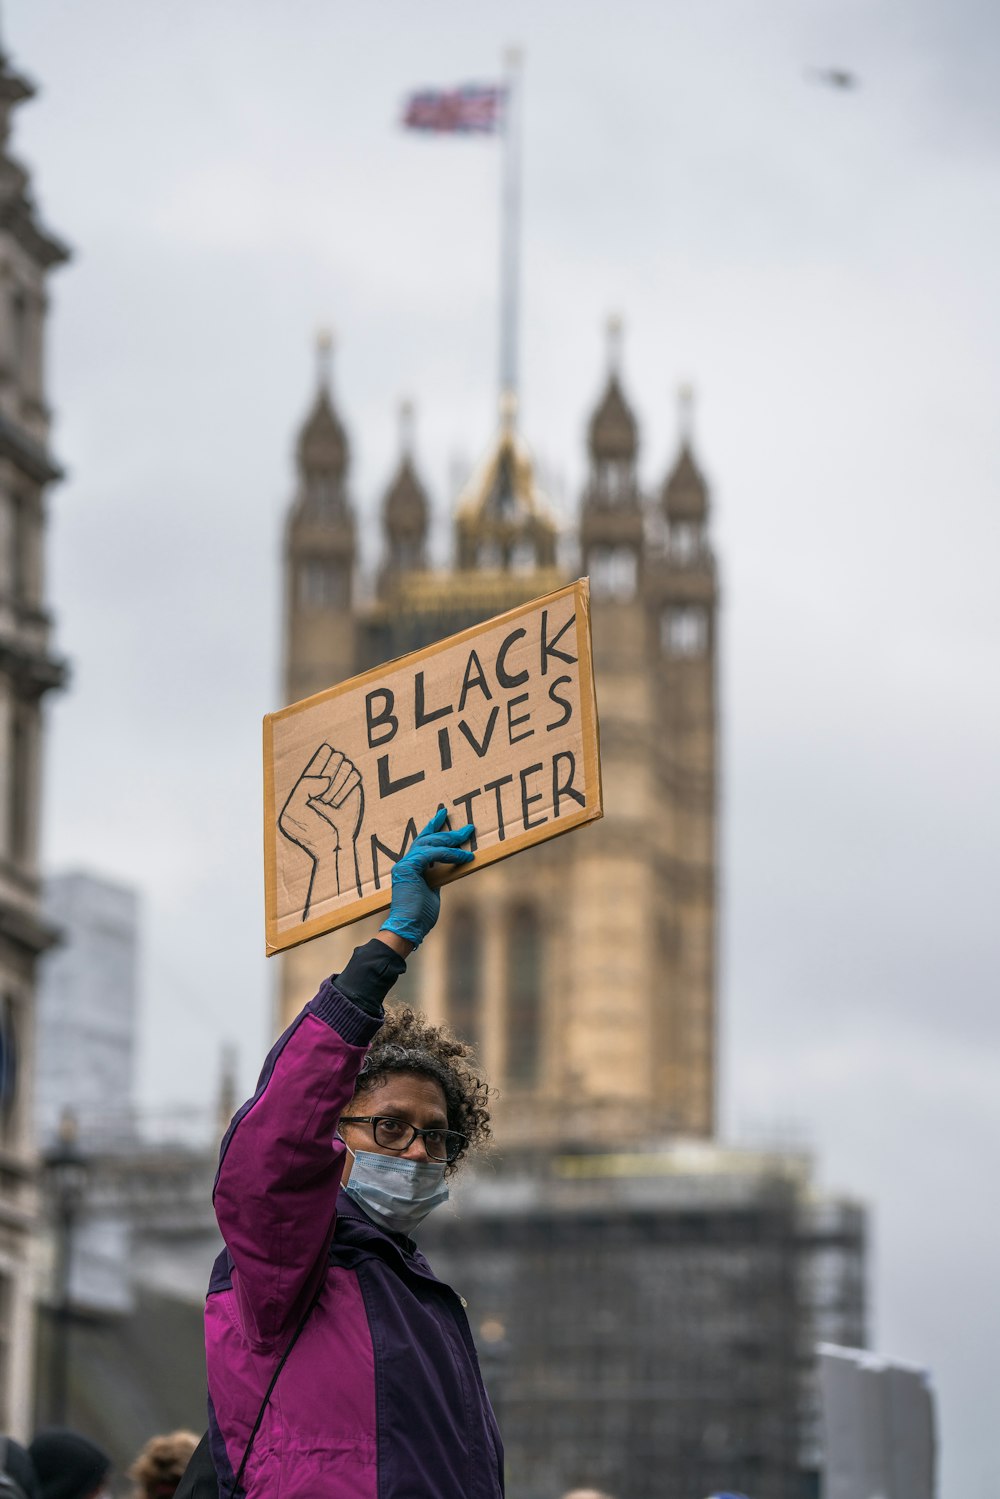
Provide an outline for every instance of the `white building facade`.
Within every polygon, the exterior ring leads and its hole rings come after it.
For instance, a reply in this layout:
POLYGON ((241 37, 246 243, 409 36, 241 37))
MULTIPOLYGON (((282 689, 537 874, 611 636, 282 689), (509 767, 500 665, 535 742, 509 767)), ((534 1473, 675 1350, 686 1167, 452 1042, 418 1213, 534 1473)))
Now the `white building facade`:
POLYGON ((75 1117, 83 1150, 98 1134, 131 1132, 138 1004, 138 896, 134 890, 87 871, 58 874, 45 881, 44 907, 47 919, 61 934, 61 942, 47 954, 41 966, 38 991, 35 1084, 35 1120, 38 1144, 43 1151, 55 1142, 63 1113, 69 1110, 75 1117))
POLYGON ((27 171, 9 152, 10 114, 35 92, 0 49, 0 1430, 22 1437, 30 1427, 33 1353, 33 1292, 30 1253, 36 1209, 30 1080, 33 1068, 36 967, 55 936, 43 915, 39 877, 42 705, 46 693, 64 683, 65 667, 53 653, 44 581, 44 549, 47 490, 61 476, 48 450, 49 411, 45 401, 44 352, 48 273, 68 258, 68 249, 40 224, 27 171))
MULTIPOLYGON (((75 1144, 84 1160, 101 1155, 111 1144, 117 1152, 136 1148, 133 1096, 138 1011, 139 907, 137 892, 86 871, 58 874, 45 881, 45 913, 62 938, 41 963, 37 1000, 35 1088, 35 1122, 38 1145, 43 1154, 58 1144, 61 1124, 70 1116, 75 1144)), ((131 1237, 128 1219, 117 1203, 102 1203, 93 1191, 85 1193, 73 1237, 68 1291, 74 1305, 87 1311, 126 1312, 133 1306, 129 1267, 131 1237)))

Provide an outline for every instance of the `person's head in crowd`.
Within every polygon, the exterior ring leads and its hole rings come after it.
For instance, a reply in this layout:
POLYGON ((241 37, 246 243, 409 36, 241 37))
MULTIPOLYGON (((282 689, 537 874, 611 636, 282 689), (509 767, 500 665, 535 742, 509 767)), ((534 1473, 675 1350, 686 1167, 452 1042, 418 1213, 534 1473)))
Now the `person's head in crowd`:
POLYGON ((38 1479, 38 1499, 102 1499, 112 1467, 111 1458, 98 1445, 76 1432, 59 1427, 40 1430, 30 1444, 29 1451, 38 1479))
POLYGON ((604 1491, 591 1488, 576 1488, 565 1493, 561 1499, 613 1499, 613 1497, 604 1491))
POLYGON ((0 1499, 39 1499, 37 1476, 29 1453, 23 1446, 8 1437, 0 1437, 0 1499))
POLYGON ((172 1499, 199 1440, 196 1434, 184 1429, 152 1437, 142 1449, 128 1471, 128 1477, 134 1482, 133 1499, 172 1499))

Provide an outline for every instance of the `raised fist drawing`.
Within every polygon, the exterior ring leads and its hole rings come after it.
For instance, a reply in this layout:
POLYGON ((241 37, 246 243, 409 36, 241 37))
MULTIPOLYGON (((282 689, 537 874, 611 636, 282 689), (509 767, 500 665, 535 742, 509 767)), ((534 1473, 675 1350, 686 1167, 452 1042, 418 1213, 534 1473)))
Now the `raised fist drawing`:
POLYGON ((351 761, 339 751, 323 743, 314 753, 292 789, 279 816, 277 825, 284 837, 304 850, 312 858, 313 865, 301 919, 306 920, 313 905, 343 894, 346 882, 351 882, 359 897, 362 891, 357 851, 357 839, 364 816, 364 796, 361 775, 351 761))

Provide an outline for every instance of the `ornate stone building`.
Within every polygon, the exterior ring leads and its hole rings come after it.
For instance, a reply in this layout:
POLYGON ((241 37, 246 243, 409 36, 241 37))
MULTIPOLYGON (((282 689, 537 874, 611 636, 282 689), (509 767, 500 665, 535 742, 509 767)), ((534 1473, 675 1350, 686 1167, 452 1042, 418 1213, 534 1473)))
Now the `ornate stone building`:
POLYGON ((32 1116, 29 1086, 33 1048, 33 1009, 37 960, 54 936, 42 916, 38 848, 43 697, 64 681, 65 666, 52 654, 43 569, 46 489, 60 474, 48 451, 49 412, 45 402, 43 350, 47 274, 67 259, 69 250, 40 224, 26 170, 8 153, 10 114, 35 92, 0 49, 0 1430, 24 1435, 30 1422, 32 1303, 28 1249, 34 1219, 32 1116))
MULTIPOLYGON (((677 459, 654 496, 643 493, 639 477, 639 431, 622 386, 617 329, 612 329, 605 387, 587 427, 589 471, 574 535, 560 537, 510 406, 501 411, 497 435, 459 500, 454 519, 454 563, 444 571, 432 568, 427 554, 431 504, 416 468, 410 414, 405 412, 400 460, 381 507, 381 561, 372 595, 359 587, 357 516, 351 492, 349 440, 331 390, 328 349, 323 351, 316 400, 298 438, 297 491, 288 515, 285 548, 285 699, 289 702, 558 587, 581 573, 589 574, 606 814, 600 823, 494 866, 448 890, 440 925, 403 983, 409 996, 474 1042, 500 1094, 498 1137, 506 1149, 531 1143, 646 1139, 663 1133, 711 1136, 715 1118, 716 846, 717 760, 716 720, 717 579, 708 526, 710 496, 692 450, 686 404, 677 459)), ((280 1020, 286 1022, 374 923, 307 944, 282 957, 280 1020)))

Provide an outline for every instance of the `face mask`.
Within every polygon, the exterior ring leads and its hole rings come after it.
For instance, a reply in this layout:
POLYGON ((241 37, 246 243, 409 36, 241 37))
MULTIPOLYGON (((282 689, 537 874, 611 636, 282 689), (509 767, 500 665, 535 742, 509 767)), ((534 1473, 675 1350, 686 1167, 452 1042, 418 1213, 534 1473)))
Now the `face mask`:
POLYGON ((397 1232, 409 1235, 433 1209, 449 1199, 449 1190, 444 1181, 445 1163, 419 1161, 364 1151, 353 1152, 347 1147, 354 1163, 345 1190, 377 1223, 397 1232))

